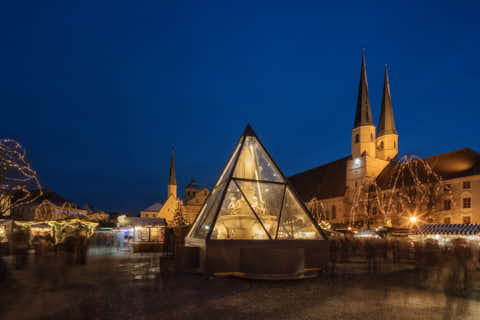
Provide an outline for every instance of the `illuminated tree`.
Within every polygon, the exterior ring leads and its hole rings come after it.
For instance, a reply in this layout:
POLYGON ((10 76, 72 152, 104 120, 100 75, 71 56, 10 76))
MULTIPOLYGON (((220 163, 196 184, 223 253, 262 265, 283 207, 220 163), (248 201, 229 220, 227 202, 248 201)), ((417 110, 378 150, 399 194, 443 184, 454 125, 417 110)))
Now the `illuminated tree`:
POLYGON ((27 205, 37 200, 42 195, 41 186, 38 179, 36 171, 32 168, 26 157, 26 151, 16 140, 10 139, 0 139, 0 216, 6 216, 10 215, 11 210, 24 205, 27 205))
POLYGON ((187 225, 187 224, 184 217, 183 211, 183 207, 181 203, 179 203, 176 208, 174 214, 174 226, 183 226, 187 225))
POLYGON ((442 212, 441 207, 443 200, 449 200, 453 207, 458 203, 459 193, 455 188, 447 187, 440 176, 433 170, 427 162, 415 156, 404 156, 402 159, 386 168, 384 172, 374 181, 366 180, 362 183, 358 184, 356 189, 352 191, 351 210, 351 223, 365 221, 368 226, 375 212, 378 217, 383 217, 385 225, 390 225, 393 220, 406 226, 409 217, 415 217, 424 223, 434 220, 442 212))

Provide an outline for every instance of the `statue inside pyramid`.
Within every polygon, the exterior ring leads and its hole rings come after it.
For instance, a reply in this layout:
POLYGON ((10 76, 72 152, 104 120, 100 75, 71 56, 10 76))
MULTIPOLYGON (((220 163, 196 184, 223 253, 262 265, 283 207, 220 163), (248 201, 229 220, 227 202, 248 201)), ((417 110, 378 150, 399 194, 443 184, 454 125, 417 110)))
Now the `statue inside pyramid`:
POLYGON ((286 179, 256 136, 251 127, 247 126, 211 193, 186 239, 233 240, 267 240, 324 239, 323 234, 311 215, 298 198, 286 179))

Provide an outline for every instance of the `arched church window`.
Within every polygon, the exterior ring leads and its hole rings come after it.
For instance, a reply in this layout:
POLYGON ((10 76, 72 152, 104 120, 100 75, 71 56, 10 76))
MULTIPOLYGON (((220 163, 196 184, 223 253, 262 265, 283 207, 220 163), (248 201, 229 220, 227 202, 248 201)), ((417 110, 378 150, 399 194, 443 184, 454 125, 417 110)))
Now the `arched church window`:
POLYGON ((355 137, 355 143, 359 143, 360 141, 360 139, 359 134, 356 134, 355 137))

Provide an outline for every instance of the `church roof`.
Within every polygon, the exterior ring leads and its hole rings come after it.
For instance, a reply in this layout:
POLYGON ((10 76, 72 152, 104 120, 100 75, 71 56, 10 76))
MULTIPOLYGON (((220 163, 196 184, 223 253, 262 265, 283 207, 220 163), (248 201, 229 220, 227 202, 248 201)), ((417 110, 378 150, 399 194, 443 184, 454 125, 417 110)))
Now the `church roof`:
MULTIPOLYGON (((446 180, 480 174, 480 154, 468 148, 456 150, 428 157, 422 159, 441 179, 446 180)), ((377 185, 383 188, 388 188, 392 182, 392 178, 400 165, 401 165, 401 162, 391 162, 380 174, 376 179, 377 185)), ((429 174, 426 170, 422 169, 417 171, 420 181, 424 182, 428 180, 429 174)))
POLYGON ((398 134, 396 130, 391 99, 390 88, 388 74, 387 65, 385 68, 385 73, 383 93, 382 99, 381 108, 380 118, 378 126, 378 132, 377 136, 382 136, 388 134, 398 134))
POLYGON ((314 198, 319 199, 323 199, 344 196, 346 189, 346 176, 347 162, 350 157, 348 156, 337 160, 309 170, 307 171, 296 174, 288 178, 303 201, 307 202, 314 198))
POLYGON ((476 174, 480 174, 480 154, 469 148, 465 148, 457 150, 425 158, 422 160, 426 161, 433 170, 444 179, 450 179, 468 176, 476 174))
POLYGON ((158 202, 156 203, 155 203, 144 209, 143 211, 148 212, 156 212, 161 211, 159 210, 163 207, 162 203, 158 202))
POLYGON ((369 125, 373 125, 372 116, 368 91, 368 85, 366 71, 365 57, 366 56, 362 55, 362 62, 360 79, 359 86, 359 90, 358 94, 356 112, 354 124, 354 128, 361 126, 369 125))

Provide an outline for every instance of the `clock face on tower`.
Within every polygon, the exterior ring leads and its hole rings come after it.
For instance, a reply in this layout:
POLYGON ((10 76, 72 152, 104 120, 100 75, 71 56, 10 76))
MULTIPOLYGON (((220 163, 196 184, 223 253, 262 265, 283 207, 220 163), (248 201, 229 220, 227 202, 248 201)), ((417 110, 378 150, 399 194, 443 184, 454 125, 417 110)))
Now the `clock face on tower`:
POLYGON ((362 167, 361 166, 361 158, 355 158, 353 161, 352 167, 353 169, 358 168, 362 167))

